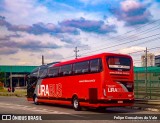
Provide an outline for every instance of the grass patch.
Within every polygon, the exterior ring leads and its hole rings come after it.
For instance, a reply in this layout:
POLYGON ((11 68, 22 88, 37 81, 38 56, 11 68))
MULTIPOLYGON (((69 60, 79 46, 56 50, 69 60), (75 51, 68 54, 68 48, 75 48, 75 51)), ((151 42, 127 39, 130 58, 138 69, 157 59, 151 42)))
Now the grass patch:
POLYGON ((0 92, 7 92, 7 90, 5 88, 1 87, 0 88, 0 92))
POLYGON ((27 90, 25 89, 16 89, 14 93, 18 96, 26 96, 27 94, 27 90))
POLYGON ((0 96, 11 96, 24 97, 27 95, 27 90, 25 89, 15 89, 15 92, 8 92, 8 88, 2 88, 4 89, 0 89, 0 96))

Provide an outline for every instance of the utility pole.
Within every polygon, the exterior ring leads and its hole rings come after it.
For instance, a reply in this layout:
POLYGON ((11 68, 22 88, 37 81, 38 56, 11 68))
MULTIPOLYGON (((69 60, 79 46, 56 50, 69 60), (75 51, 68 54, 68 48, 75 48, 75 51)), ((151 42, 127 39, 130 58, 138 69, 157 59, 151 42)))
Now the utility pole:
POLYGON ((145 88, 146 98, 148 96, 147 91, 147 78, 148 80, 147 75, 147 61, 148 63, 147 56, 147 51, 148 53, 147 48, 146 46, 145 55, 145 88))
POLYGON ((42 65, 44 65, 44 56, 42 54, 42 65))
POLYGON ((10 82, 11 94, 13 89, 12 84, 12 66, 10 66, 10 82))
POLYGON ((77 47, 76 46, 74 51, 75 53, 75 59, 79 58, 78 57, 78 53, 79 51, 77 47))

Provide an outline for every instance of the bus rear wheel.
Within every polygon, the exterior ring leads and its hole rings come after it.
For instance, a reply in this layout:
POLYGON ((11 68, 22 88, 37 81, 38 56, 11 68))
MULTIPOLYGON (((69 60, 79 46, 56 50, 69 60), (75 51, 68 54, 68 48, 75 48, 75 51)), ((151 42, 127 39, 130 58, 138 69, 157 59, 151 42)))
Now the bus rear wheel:
POLYGON ((76 95, 73 99, 72 105, 73 105, 74 110, 79 111, 81 110, 81 107, 77 96, 76 95))
POLYGON ((38 105, 39 103, 38 102, 38 98, 35 94, 34 97, 34 104, 38 105))

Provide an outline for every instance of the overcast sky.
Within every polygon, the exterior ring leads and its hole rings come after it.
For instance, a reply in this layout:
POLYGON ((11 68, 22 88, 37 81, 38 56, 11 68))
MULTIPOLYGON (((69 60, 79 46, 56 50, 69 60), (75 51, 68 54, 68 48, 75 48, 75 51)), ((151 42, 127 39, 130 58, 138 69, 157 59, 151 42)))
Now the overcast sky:
POLYGON ((130 54, 134 60, 134 65, 140 66, 140 58, 146 47, 148 48, 150 53, 154 53, 156 55, 160 54, 160 0, 0 0, 0 65, 41 65, 41 56, 44 55, 45 63, 56 61, 63 61, 75 58, 74 48, 78 46, 78 55, 81 57, 98 53, 107 52, 121 53, 130 54))

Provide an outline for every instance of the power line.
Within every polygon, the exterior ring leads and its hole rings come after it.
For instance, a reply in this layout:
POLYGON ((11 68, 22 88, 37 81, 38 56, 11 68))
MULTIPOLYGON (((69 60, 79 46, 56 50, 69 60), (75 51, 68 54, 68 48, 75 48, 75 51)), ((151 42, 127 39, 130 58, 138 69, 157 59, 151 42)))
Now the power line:
MULTIPOLYGON (((144 51, 145 50, 141 50, 139 51, 128 53, 131 54, 144 51)), ((160 47, 156 47, 148 49, 149 50, 160 48, 160 47)))
MULTIPOLYGON (((144 42, 142 43, 148 42, 152 41, 150 42, 155 41, 159 39, 160 39, 160 37, 156 38, 155 37, 155 40, 152 39, 144 42)), ((145 50, 139 50, 141 51, 138 51, 127 53, 130 54, 141 52, 145 50)), ((75 56, 76 55, 73 55, 68 57, 62 58, 64 59, 71 58, 75 56)), ((160 47, 156 47, 148 49, 149 50, 160 48, 160 47)), ((118 46, 120 45, 119 43, 118 46)), ((118 50, 113 50, 116 51, 118 50)), ((109 51, 112 52, 114 51, 109 51)), ((158 35, 157 33, 156 35, 158 35)), ((93 52, 95 52, 94 50, 93 52)), ((90 53, 89 51, 88 53, 90 53)), ((153 36, 153 35, 152 34, 152 36, 153 36)), ((116 46, 117 46, 117 45, 116 44, 116 46)), ((131 46, 130 45, 130 47, 131 47, 131 46)), ((78 52, 79 52, 79 51, 78 50, 78 52)), ((82 54, 81 53, 81 55, 82 55, 82 54)))
MULTIPOLYGON (((131 35, 131 36, 123 38, 123 37, 122 36, 135 31, 142 28, 147 26, 150 25, 155 24, 155 23, 160 21, 160 19, 156 19, 158 20, 155 20, 149 23, 147 23, 134 29, 130 31, 127 31, 126 33, 118 35, 118 36, 111 37, 110 39, 116 39, 117 37, 117 40, 120 36, 122 41, 122 38, 125 39, 126 39, 132 36, 139 36, 137 34, 131 35)), ((90 52, 86 52, 87 54, 93 52, 94 52, 102 50, 106 48, 110 48, 122 45, 129 43, 136 42, 134 41, 142 40, 146 38, 148 38, 154 36, 156 36, 154 35, 153 35, 139 39, 131 41, 133 42, 130 41, 122 43, 116 45, 108 46, 110 47, 105 47, 100 49, 94 50, 90 52)), ((148 29, 144 30, 142 30, 141 33, 143 32, 147 32, 145 34, 150 32, 153 31, 154 31, 160 28, 160 27, 156 28, 155 27, 155 26, 148 29)), ((63 58, 64 59, 73 57, 75 56, 71 56, 63 58)), ((85 51, 83 50, 82 50, 80 51, 85 51)), ((158 35, 160 34, 155 34, 158 35)))
POLYGON ((111 48, 115 47, 126 44, 134 42, 145 39, 159 35, 160 35, 160 33, 159 33, 157 34, 156 34, 149 36, 138 39, 130 41, 129 41, 122 43, 114 45, 108 47, 100 48, 102 49, 93 50, 89 52, 86 52, 82 54, 81 55, 90 53, 102 50, 107 48, 111 48))
MULTIPOLYGON (((128 47, 130 47, 137 46, 141 44, 144 44, 149 43, 154 41, 158 41, 156 40, 160 39, 160 37, 159 37, 149 40, 138 43, 131 46, 128 47)), ((113 51, 109 51, 112 52, 114 52, 119 50, 111 50, 113 51)))
MULTIPOLYGON (((153 35, 139 39, 136 39, 136 41, 139 40, 140 40, 154 36, 156 35, 153 35)), ((135 41, 135 40, 131 41, 129 41, 124 43, 124 44, 129 43, 131 43, 135 41)), ((123 40, 131 38, 132 37, 127 37, 123 39, 123 40)), ((122 44, 123 46, 123 43, 119 44, 118 45, 118 46, 122 44)), ((160 27, 159 28, 155 28, 157 29, 155 30, 160 29, 160 27)), ((109 48, 114 47, 112 46, 110 47, 106 47, 109 48)), ((136 36, 135 34, 134 36, 136 36)), ((120 39, 119 41, 121 41, 120 39)), ((147 33, 148 33, 148 32, 147 31, 147 33)), ((159 33, 158 34, 159 36, 159 33)), ((133 36, 133 35, 132 34, 132 36, 133 36)), ((137 34, 137 36, 138 36, 138 35, 137 34)), ((83 51, 83 50, 82 49, 82 51, 83 51)))
MULTIPOLYGON (((136 34, 130 35, 129 37, 122 37, 124 35, 126 36, 126 34, 131 33, 131 32, 135 31, 141 28, 150 25, 150 24, 153 24, 160 21, 160 19, 156 20, 155 21, 148 23, 146 25, 144 25, 135 29, 127 32, 121 35, 115 36, 115 37, 111 37, 108 39, 109 40, 109 39, 115 39, 119 41, 123 40, 130 39, 131 37, 142 36, 140 34, 143 33, 143 35, 155 30, 154 31, 158 29, 160 29, 160 27, 156 28, 155 27, 157 27, 157 25, 148 29, 150 29, 142 30, 141 32, 138 33, 138 35, 136 34), (154 29, 154 30, 151 30, 151 29, 154 29), (148 31, 146 32, 146 31, 148 31), (119 37, 121 37, 119 38, 119 37), (154 28, 155 28, 155 29, 154 28), (145 32, 145 33, 144 32, 145 32)), ((158 23, 158 26, 160 26, 160 24, 158 23)), ((94 43, 94 44, 97 44, 97 43, 94 43)), ((82 51, 84 51, 83 49, 82 51)), ((137 32, 136 32, 137 33, 137 32)))

